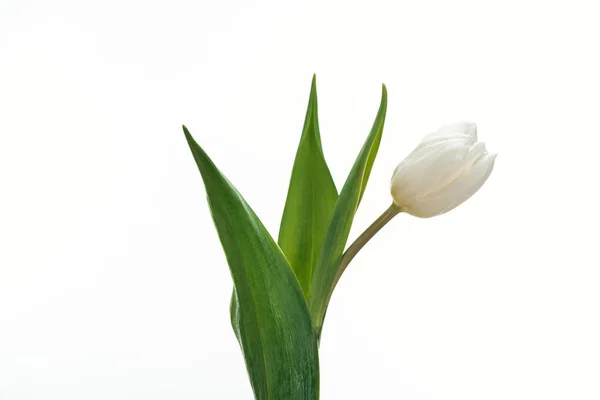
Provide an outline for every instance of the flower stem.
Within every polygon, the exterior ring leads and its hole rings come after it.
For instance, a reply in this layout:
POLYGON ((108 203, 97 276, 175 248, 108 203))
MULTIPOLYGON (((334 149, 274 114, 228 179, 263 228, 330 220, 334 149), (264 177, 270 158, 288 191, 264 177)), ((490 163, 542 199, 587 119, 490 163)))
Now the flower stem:
POLYGON ((396 215, 401 212, 401 209, 393 203, 386 211, 385 211, 350 245, 343 255, 340 262, 331 290, 336 286, 341 276, 349 264, 356 255, 372 237, 396 215))

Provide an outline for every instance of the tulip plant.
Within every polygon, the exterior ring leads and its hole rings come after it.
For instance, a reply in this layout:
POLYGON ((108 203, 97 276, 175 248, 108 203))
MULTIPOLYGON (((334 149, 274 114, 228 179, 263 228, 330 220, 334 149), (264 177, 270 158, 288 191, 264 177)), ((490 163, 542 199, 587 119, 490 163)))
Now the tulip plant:
POLYGON ((346 247, 353 220, 366 187, 381 140, 387 108, 387 92, 384 85, 380 105, 372 128, 340 192, 336 188, 323 154, 319 130, 316 82, 313 78, 306 117, 292 172, 277 243, 241 195, 220 171, 184 126, 183 130, 204 182, 210 209, 230 270, 234 286, 230 309, 232 326, 242 351, 256 400, 315 400, 319 398, 319 369, 318 348, 324 320, 331 296, 342 274, 355 255, 384 225, 401 212, 424 218, 440 215, 454 208, 466 200, 482 186, 493 169, 495 155, 487 153, 483 143, 477 142, 476 125, 465 123, 448 125, 427 136, 407 158, 398 165, 391 180, 392 204, 354 243, 346 247))

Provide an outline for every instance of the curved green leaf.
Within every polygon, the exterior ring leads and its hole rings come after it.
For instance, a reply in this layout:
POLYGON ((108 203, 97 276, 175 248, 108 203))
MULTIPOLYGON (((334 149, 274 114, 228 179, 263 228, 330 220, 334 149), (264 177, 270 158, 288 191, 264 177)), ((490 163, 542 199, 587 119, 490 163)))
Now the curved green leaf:
POLYGON ((315 328, 319 336, 329 301, 336 282, 336 276, 341 258, 347 242, 353 220, 364 191, 380 144, 387 108, 387 90, 383 84, 381 103, 371 131, 360 152, 341 191, 330 221, 320 256, 314 272, 308 302, 315 328))
POLYGON ((309 102, 301 138, 294 163, 287 197, 279 232, 278 244, 286 256, 296 275, 307 298, 313 271, 318 259, 327 227, 338 196, 337 191, 324 157, 321 142, 318 119, 318 110, 316 84, 316 77, 313 76, 309 102))
POLYGON ((234 297, 232 301, 232 321, 245 358, 247 368, 256 399, 261 400, 318 400, 319 381, 317 340, 303 293, 297 280, 284 255, 250 207, 239 193, 220 172, 184 126, 184 132, 205 184, 210 210, 227 259, 234 284, 234 297))

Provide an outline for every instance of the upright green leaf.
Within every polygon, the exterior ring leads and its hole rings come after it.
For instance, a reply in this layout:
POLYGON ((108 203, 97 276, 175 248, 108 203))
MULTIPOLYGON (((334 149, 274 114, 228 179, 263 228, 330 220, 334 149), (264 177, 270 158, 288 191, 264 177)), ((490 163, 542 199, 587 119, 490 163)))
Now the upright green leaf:
POLYGON ((322 148, 319 128, 316 83, 316 77, 313 76, 309 102, 303 129, 293 168, 287 197, 279 233, 278 243, 286 256, 294 271, 307 298, 313 271, 318 259, 328 224, 338 196, 336 188, 325 160, 322 148))
POLYGON ((338 267, 347 242, 353 220, 366 185, 378 150, 384 125, 387 106, 387 92, 384 84, 382 91, 382 96, 379 110, 370 133, 359 154, 341 191, 330 221, 319 259, 314 272, 308 301, 315 328, 320 337, 323 322, 332 292, 337 281, 338 267))
POLYGON ((232 321, 245 358, 247 368, 256 399, 261 400, 318 400, 319 380, 317 345, 316 335, 302 290, 284 255, 255 214, 239 193, 220 172, 202 149, 194 140, 187 129, 183 127, 189 145, 204 181, 211 213, 227 259, 234 284, 234 297, 232 301, 232 321))

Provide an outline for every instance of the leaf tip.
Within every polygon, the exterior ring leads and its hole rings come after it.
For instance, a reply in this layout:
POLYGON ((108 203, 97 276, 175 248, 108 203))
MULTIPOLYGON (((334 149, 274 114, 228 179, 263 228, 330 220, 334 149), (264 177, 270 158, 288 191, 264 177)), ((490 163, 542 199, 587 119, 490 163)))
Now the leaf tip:
POLYGON ((195 140, 185 125, 181 125, 188 144, 193 155, 197 162, 200 163, 200 161, 208 158, 204 151, 200 146, 195 140))
POLYGON ((191 149, 198 148, 202 149, 200 147, 191 134, 185 125, 182 125, 182 128, 187 141, 191 149))
POLYGON ((317 92, 316 85, 317 85, 316 78, 316 73, 314 73, 311 82, 311 89, 310 94, 311 98, 314 97, 316 97, 316 90, 317 92))
POLYGON ((188 140, 188 142, 191 138, 193 141, 193 138, 192 138, 190 133, 186 126, 183 123, 182 127, 184 134, 188 140))

